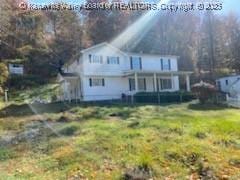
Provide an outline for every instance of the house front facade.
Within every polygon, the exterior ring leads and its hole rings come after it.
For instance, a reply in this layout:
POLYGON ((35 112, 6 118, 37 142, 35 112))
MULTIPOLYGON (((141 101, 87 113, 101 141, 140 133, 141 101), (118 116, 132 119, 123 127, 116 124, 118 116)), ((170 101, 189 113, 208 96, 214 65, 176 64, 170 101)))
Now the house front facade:
POLYGON ((191 72, 181 71, 178 70, 178 57, 170 55, 166 56, 150 54, 124 52, 107 43, 102 43, 81 51, 81 55, 79 59, 65 66, 62 73, 57 76, 61 86, 60 98, 63 100, 72 100, 74 99, 82 101, 93 101, 102 100, 121 99, 122 95, 132 95, 138 92, 170 92, 179 91, 179 76, 181 75, 185 76, 186 88, 190 92, 190 79, 189 79, 191 72))

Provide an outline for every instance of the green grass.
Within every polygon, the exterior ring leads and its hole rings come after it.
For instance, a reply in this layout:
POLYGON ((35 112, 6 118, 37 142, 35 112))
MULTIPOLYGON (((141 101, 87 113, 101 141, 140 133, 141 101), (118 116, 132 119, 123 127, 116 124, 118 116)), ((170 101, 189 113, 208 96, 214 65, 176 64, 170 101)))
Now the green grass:
POLYGON ((27 89, 23 90, 11 91, 9 93, 9 100, 14 102, 16 103, 20 103, 24 102, 27 103, 32 101, 36 99, 46 100, 49 101, 53 98, 55 98, 58 92, 58 84, 46 84, 48 85, 44 85, 26 90, 27 89))
POLYGON ((145 105, 132 106, 114 105, 109 106, 97 105, 81 105, 70 104, 66 105, 57 103, 48 105, 34 105, 30 107, 26 105, 11 105, 0 110, 0 134, 17 133, 27 130, 25 126, 31 122, 46 121, 52 129, 43 129, 39 139, 32 141, 24 141, 0 148, 0 179, 64 179, 68 178, 109 179, 120 179, 128 169, 142 167, 151 169, 154 179, 187 179, 191 178, 196 179, 206 172, 212 176, 218 178, 240 179, 240 110, 210 105, 203 106, 192 103, 159 106, 145 105), (31 110, 35 111, 39 115, 33 114, 31 110))

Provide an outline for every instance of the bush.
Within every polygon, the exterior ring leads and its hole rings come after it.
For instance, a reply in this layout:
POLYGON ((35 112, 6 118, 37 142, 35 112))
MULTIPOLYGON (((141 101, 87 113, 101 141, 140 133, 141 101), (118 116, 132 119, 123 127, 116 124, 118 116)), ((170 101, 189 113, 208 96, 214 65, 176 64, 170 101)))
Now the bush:
POLYGON ((70 136, 75 134, 75 133, 79 128, 79 126, 72 124, 74 125, 69 125, 60 130, 59 133, 66 136, 70 136))
POLYGON ((0 147, 0 161, 2 161, 10 159, 15 157, 15 152, 6 148, 4 148, 0 147))
POLYGON ((201 104, 204 104, 205 103, 212 98, 213 98, 217 91, 217 90, 215 86, 208 83, 206 83, 202 81, 201 82, 193 85, 192 88, 193 92, 195 92, 201 104))
POLYGON ((190 101, 196 98, 195 97, 191 92, 182 92, 178 91, 180 92, 141 92, 134 95, 134 98, 135 102, 140 103, 171 103, 186 102, 190 101))
POLYGON ((0 95, 3 95, 4 93, 3 89, 0 85, 0 95))
POLYGON ((25 89, 30 87, 34 87, 40 85, 42 85, 46 83, 46 79, 45 81, 42 77, 34 75, 13 75, 9 77, 8 83, 9 87, 15 89, 25 89))
POLYGON ((0 85, 3 85, 6 81, 8 77, 8 75, 9 75, 7 66, 3 63, 0 62, 0 85))

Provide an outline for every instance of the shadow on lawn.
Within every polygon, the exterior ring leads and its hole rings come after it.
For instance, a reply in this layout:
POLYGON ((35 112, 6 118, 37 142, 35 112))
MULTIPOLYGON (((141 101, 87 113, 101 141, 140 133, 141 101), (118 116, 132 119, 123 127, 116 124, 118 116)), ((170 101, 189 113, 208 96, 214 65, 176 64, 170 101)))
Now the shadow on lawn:
MULTIPOLYGON (((16 117, 21 116, 33 115, 35 114, 28 104, 23 104, 19 105, 15 104, 12 104, 0 110, 0 117, 7 117, 12 116, 16 117)), ((68 110, 74 106, 71 104, 68 105, 68 106, 62 103, 52 103, 50 104, 31 104, 32 108, 36 109, 38 114, 49 113, 54 113, 63 112, 68 110)))
MULTIPOLYGON (((65 103, 59 102, 59 103, 39 104, 30 104, 32 105, 24 104, 19 105, 17 104, 12 104, 4 108, 0 109, 0 118, 8 117, 13 116, 11 117, 16 117, 32 115, 36 114, 32 111, 35 110, 36 110, 38 114, 51 113, 57 113, 64 112, 70 110, 75 107, 80 107, 84 108, 91 107, 96 107, 94 108, 103 107, 110 108, 114 107, 118 107, 121 109, 124 107, 135 107, 139 105, 137 105, 133 106, 121 104, 107 103, 106 102, 102 103, 80 103, 82 104, 76 103, 65 103)), ((124 111, 119 113, 125 113, 121 115, 124 116, 126 118, 125 116, 129 117, 130 112, 128 112, 124 111)), ((98 114, 92 114, 90 115, 95 117, 98 114)))
POLYGON ((188 107, 189 109, 194 110, 208 111, 209 110, 221 110, 228 109, 229 107, 225 105, 221 104, 206 103, 206 104, 195 103, 193 104, 189 104, 188 107))

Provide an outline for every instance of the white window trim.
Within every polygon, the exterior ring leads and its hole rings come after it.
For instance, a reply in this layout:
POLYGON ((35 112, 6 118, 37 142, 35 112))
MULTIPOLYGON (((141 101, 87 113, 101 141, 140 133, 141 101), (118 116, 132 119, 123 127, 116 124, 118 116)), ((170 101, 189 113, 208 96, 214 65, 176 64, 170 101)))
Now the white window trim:
POLYGON ((105 87, 105 79, 103 78, 89 78, 89 86, 92 87, 105 87))
POLYGON ((103 64, 103 56, 101 55, 91 54, 90 53, 88 57, 89 59, 89 63, 92 64, 103 64))
POLYGON ((168 77, 159 77, 158 80, 159 78, 158 82, 159 80, 159 90, 162 91, 166 91, 173 90, 173 88, 172 79, 168 77), (161 79, 168 80, 170 81, 171 87, 172 88, 169 88, 163 89, 161 82, 161 79))
POLYGON ((120 58, 117 56, 107 56, 107 64, 112 65, 119 65, 120 63, 120 58), (113 58, 114 58, 114 59, 113 60, 113 58))

